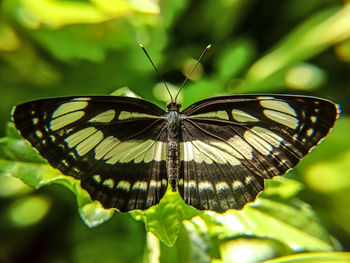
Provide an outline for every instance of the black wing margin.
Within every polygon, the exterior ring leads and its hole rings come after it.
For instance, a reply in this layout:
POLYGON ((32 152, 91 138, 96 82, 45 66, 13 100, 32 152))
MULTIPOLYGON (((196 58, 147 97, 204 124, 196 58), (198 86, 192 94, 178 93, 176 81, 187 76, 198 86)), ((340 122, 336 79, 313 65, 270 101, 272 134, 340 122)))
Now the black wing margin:
POLYGON ((264 179, 284 174, 290 169, 296 166, 301 159, 328 134, 335 122, 340 112, 337 105, 327 100, 312 97, 287 95, 235 95, 237 96, 214 97, 193 104, 181 112, 182 119, 181 168, 179 187, 180 194, 187 204, 191 205, 201 210, 213 210, 221 213, 229 209, 242 209, 245 204, 254 200, 259 193, 264 187, 264 179))
POLYGON ((167 139, 163 116, 165 112, 153 104, 139 99, 114 96, 89 96, 87 97, 69 97, 37 100, 18 105, 13 110, 12 117, 16 127, 24 138, 28 140, 51 165, 65 174, 80 180, 82 187, 87 190, 93 200, 99 200, 105 208, 116 208, 123 212, 135 209, 145 209, 159 202, 167 188, 167 180, 165 162, 167 139))

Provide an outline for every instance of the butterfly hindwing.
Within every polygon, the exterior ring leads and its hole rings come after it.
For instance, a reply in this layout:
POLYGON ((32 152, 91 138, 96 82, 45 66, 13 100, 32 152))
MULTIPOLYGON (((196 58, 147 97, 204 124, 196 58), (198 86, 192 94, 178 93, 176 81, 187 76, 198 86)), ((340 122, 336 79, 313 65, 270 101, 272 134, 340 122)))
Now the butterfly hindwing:
POLYGON ((181 167, 179 191, 185 202, 201 210, 213 210, 218 212, 222 212, 231 208, 240 209, 248 202, 254 201, 255 197, 263 188, 263 177, 255 177, 254 174, 258 174, 262 165, 257 158, 253 159, 252 149, 245 140, 237 135, 231 135, 234 139, 227 141, 223 139, 224 131, 220 125, 213 125, 213 123, 198 123, 191 121, 184 121, 183 126, 182 133, 184 141, 180 145, 181 167), (208 136, 213 136, 209 140, 208 136), (202 141, 201 138, 207 138, 202 141))
POLYGON ((285 95, 235 95, 237 96, 214 97, 193 104, 181 112, 183 121, 181 127, 182 132, 181 153, 181 167, 179 191, 186 203, 202 210, 207 209, 222 212, 230 208, 241 209, 246 203, 254 200, 258 194, 264 187, 263 179, 283 174, 296 165, 332 128, 339 112, 337 106, 329 101, 312 97, 285 95))
POLYGON ((144 209, 158 203, 167 190, 166 159, 166 134, 164 118, 160 118, 166 113, 161 109, 146 101, 132 98, 111 96, 95 96, 93 97, 73 97, 38 100, 16 106, 13 111, 13 119, 16 127, 20 132, 40 153, 54 167, 60 170, 63 174, 72 176, 80 180, 82 187, 88 191, 92 199, 100 201, 105 208, 115 207, 122 211, 128 211, 134 209, 144 209))

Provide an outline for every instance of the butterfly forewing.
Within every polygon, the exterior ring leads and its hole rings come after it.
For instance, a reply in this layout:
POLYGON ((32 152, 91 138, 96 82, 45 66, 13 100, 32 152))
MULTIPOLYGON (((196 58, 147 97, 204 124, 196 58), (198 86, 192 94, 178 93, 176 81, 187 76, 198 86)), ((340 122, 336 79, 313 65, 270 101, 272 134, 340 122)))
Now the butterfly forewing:
POLYGON ((100 201, 105 208, 117 208, 122 211, 128 211, 134 209, 144 209, 158 203, 167 190, 167 178, 165 165, 167 142, 164 117, 165 111, 146 101, 132 98, 109 96, 94 97, 74 97, 38 100, 16 106, 13 112, 13 119, 16 127, 21 133, 49 162, 52 166, 58 169, 64 174, 72 176, 80 180, 82 187, 88 191, 92 199, 100 201))
POLYGON ((234 96, 216 97, 200 101, 186 108, 182 113, 182 121, 181 166, 179 191, 186 203, 202 210, 207 209, 221 212, 231 208, 240 209, 248 202, 253 201, 257 195, 264 187, 263 179, 283 174, 296 165, 329 131, 333 126, 338 114, 337 105, 329 101, 312 97, 285 95, 238 95, 234 96))

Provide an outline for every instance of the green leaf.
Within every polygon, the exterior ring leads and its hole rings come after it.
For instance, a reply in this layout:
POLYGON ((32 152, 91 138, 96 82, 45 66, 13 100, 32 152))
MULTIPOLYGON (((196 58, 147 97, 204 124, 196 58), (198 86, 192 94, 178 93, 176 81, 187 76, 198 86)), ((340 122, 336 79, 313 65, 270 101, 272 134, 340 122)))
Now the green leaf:
POLYGON ((265 261, 265 263, 294 263, 292 262, 301 263, 312 263, 316 262, 335 263, 345 263, 350 262, 350 254, 346 252, 322 252, 318 253, 302 253, 278 258, 271 260, 265 261))
POLYGON ((173 193, 168 191, 159 204, 150 208, 145 211, 134 211, 128 212, 137 220, 141 220, 145 223, 146 231, 153 233, 158 238, 166 245, 172 247, 174 244, 179 234, 180 229, 182 226, 182 220, 189 219, 200 213, 199 211, 193 208, 186 205, 183 200, 178 193, 173 193))
POLYGON ((310 63, 300 62, 293 66, 288 69, 284 77, 286 85, 291 88, 296 90, 300 90, 311 91, 319 88, 326 83, 327 73, 323 70, 315 65, 310 63))
POLYGON ((316 215, 307 204, 295 197, 302 187, 302 185, 294 180, 281 177, 277 179, 267 180, 267 187, 263 194, 261 194, 255 202, 249 204, 241 211, 230 210, 223 214, 218 214, 214 212, 204 212, 190 220, 197 232, 204 234, 206 233, 212 238, 222 240, 232 239, 245 235, 276 240, 288 248, 285 252, 305 250, 310 251, 331 251, 338 248, 332 241, 327 232, 320 223, 316 215))
POLYGON ((258 196, 262 197, 275 196, 279 196, 280 198, 285 199, 292 197, 296 195, 304 188, 303 184, 295 180, 283 176, 279 176, 274 178, 272 179, 274 180, 266 180, 265 183, 265 188, 263 192, 258 196))
POLYGON ((8 209, 7 213, 13 225, 17 227, 28 227, 33 225, 37 223, 43 219, 46 215, 50 209, 51 205, 51 201, 48 197, 41 195, 32 195, 30 196, 25 196, 16 200, 8 209))
POLYGON ((5 8, 10 12, 16 12, 11 9, 22 10, 16 18, 21 23, 27 27, 35 29, 39 28, 42 23, 49 27, 57 29, 66 25, 87 23, 90 24, 101 23, 111 19, 123 16, 134 11, 138 12, 155 14, 159 13, 159 6, 151 1, 146 1, 142 2, 142 5, 136 1, 130 3, 126 1, 109 1, 103 0, 95 1, 92 3, 85 1, 67 1, 38 0, 34 1, 13 1, 9 3, 6 3, 5 8))
POLYGON ((160 203, 160 204, 145 211, 136 211, 130 212, 136 220, 141 220, 145 223, 147 231, 151 232, 164 243, 169 246, 177 245, 176 239, 178 238, 183 220, 188 219, 189 225, 185 221, 185 225, 204 235, 215 236, 222 238, 245 234, 273 238, 284 244, 294 250, 304 249, 317 250, 333 250, 334 248, 328 234, 318 221, 317 217, 312 211, 309 206, 294 197, 303 188, 300 183, 291 179, 281 177, 273 180, 268 180, 268 185, 264 194, 260 196, 256 202, 245 207, 244 211, 237 211, 231 210, 223 214, 218 214, 214 212, 200 212, 184 204, 183 200, 175 193, 167 193, 160 203))
POLYGON ((180 229, 178 237, 173 247, 168 247, 165 243, 160 241, 157 237, 150 232, 147 233, 147 249, 145 255, 146 258, 145 263, 151 263, 155 262, 166 263, 200 263, 211 262, 211 257, 209 254, 209 246, 208 239, 209 239, 208 235, 203 236, 193 225, 190 221, 184 221, 180 229))
POLYGON ((280 242, 274 239, 267 238, 245 237, 238 237, 233 239, 232 239, 225 242, 220 245, 220 254, 223 262, 240 262, 244 263, 255 262, 265 262, 265 260, 280 256, 293 252, 280 242))
MULTIPOLYGON (((7 122, 6 129, 6 133, 7 137, 13 138, 16 139, 23 139, 15 127, 13 122, 7 122)), ((12 112, 14 107, 13 106, 11 111, 12 112)))
POLYGON ((247 39, 241 39, 229 44, 228 44, 222 52, 217 62, 218 73, 222 79, 227 81, 231 78, 236 77, 248 64, 252 59, 254 55, 255 51, 251 41, 247 39))
POLYGON ((330 7, 314 15, 308 20, 304 22, 292 32, 285 37, 278 46, 265 56, 256 62, 249 70, 246 78, 249 83, 249 92, 269 90, 273 87, 280 87, 283 82, 283 70, 297 62, 308 59, 323 51, 333 45, 347 39, 350 35, 350 23, 345 22, 350 19, 350 6, 348 5, 343 8, 338 8, 330 7))
POLYGON ((0 22, 0 52, 4 52, 15 51, 19 48, 20 44, 20 40, 14 28, 7 24, 1 19, 0 22))
POLYGON ((308 167, 305 172, 304 177, 308 185, 314 190, 320 192, 329 193, 333 193, 342 190, 346 191, 346 190, 350 189, 350 180, 349 176, 344 176, 344 171, 350 171, 350 148, 346 151, 345 151, 331 159, 327 161, 320 162, 316 162, 308 167))
POLYGON ((96 201, 91 202, 91 201, 86 200, 88 201, 83 205, 79 205, 79 213, 81 217, 87 226, 91 227, 95 227, 103 223, 108 220, 112 217, 114 213, 114 209, 104 209, 100 203, 96 201))
POLYGON ((335 50, 338 55, 339 57, 340 55, 341 60, 348 62, 350 61, 350 39, 349 39, 341 43, 335 47, 335 50))
POLYGON ((206 216, 211 217, 211 221, 222 223, 222 229, 220 225, 214 224, 216 233, 220 233, 221 238, 245 234, 248 235, 254 235, 260 237, 267 237, 275 239, 286 245, 295 251, 305 250, 310 251, 333 251, 335 248, 326 230, 323 228, 318 219, 309 206, 303 202, 295 198, 282 201, 277 198, 260 198, 254 203, 245 207, 241 212, 230 211, 221 216, 214 213, 206 213, 206 216))
POLYGON ((181 228, 179 236, 176 242, 175 247, 178 253, 177 254, 178 262, 187 263, 200 263, 211 262, 211 257, 209 253, 210 249, 210 244, 209 236, 203 235, 197 231, 191 226, 189 221, 185 221, 183 227, 181 228))
POLYGON ((61 174, 58 170, 51 167, 24 139, 16 139, 9 137, 0 138, 0 172, 20 179, 28 185, 36 189, 54 183, 60 184, 64 186, 74 193, 77 199, 80 215, 85 223, 90 227, 96 226, 108 220, 113 214, 113 210, 104 210, 98 203, 91 200, 87 192, 80 187, 80 183, 72 177, 61 174))
POLYGON ((0 196, 1 198, 8 197, 15 197, 20 196, 32 191, 32 188, 25 184, 20 179, 10 176, 5 175, 7 174, 0 173, 0 196))

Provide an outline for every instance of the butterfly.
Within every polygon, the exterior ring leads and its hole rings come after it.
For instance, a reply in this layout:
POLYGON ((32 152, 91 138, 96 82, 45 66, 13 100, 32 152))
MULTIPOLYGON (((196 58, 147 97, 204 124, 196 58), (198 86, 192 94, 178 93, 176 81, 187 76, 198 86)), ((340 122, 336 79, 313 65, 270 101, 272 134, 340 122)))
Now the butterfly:
POLYGON ((264 179, 282 175, 295 166, 307 154, 329 133, 340 113, 339 106, 328 100, 308 96, 255 94, 212 97, 199 101, 180 111, 181 103, 172 99, 166 106, 166 111, 147 101, 135 98, 118 96, 93 96, 40 99, 15 106, 12 113, 13 122, 24 138, 29 141, 48 162, 64 174, 76 178, 92 199, 100 202, 104 208, 115 208, 123 212, 138 209, 144 210, 159 203, 169 187, 173 191, 178 191, 185 203, 200 210, 212 210, 218 212, 223 212, 229 209, 242 209, 246 203, 254 201, 259 193, 264 189, 264 179))
POLYGON ((83 189, 87 191, 92 199, 100 202, 104 208, 115 208, 122 212, 138 209, 144 210, 159 203, 169 187, 174 192, 178 191, 185 203, 200 210, 212 210, 218 212, 224 212, 229 209, 242 209, 244 205, 255 200, 257 196, 264 188, 264 179, 284 174, 293 167, 329 133, 340 113, 339 106, 330 101, 315 97, 288 95, 237 95, 208 98, 197 102, 180 112, 181 104, 177 99, 182 88, 211 45, 206 47, 180 88, 174 100, 169 90, 143 45, 139 44, 170 94, 170 102, 166 103, 167 111, 147 101, 135 98, 118 96, 101 96, 67 97, 36 100, 15 106, 12 112, 12 120, 23 137, 28 140, 49 163, 64 174, 78 179, 83 189))

